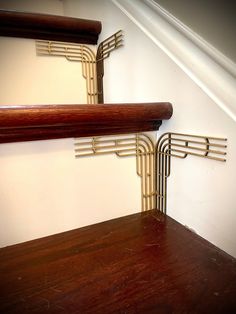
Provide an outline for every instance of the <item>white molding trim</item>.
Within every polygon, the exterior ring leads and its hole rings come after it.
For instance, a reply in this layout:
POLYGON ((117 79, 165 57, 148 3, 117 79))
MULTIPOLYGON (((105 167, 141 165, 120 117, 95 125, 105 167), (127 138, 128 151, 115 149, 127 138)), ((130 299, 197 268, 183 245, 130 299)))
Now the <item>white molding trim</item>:
POLYGON ((236 122, 236 64, 229 59, 208 43, 155 2, 151 0, 111 0, 115 5, 129 18, 161 49, 191 78, 220 108, 236 122))

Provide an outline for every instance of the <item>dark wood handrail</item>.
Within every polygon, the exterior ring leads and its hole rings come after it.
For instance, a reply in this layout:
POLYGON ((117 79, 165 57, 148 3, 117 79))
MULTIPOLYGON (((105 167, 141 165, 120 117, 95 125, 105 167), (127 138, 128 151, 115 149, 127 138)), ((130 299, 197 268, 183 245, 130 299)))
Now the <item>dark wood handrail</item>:
POLYGON ((28 38, 39 39, 52 40, 70 42, 88 44, 96 44, 102 28, 101 22, 92 20, 81 19, 54 15, 22 12, 16 11, 12 11, 0 10, 0 36, 4 36, 28 38))
POLYGON ((162 103, 116 104, 76 105, 45 105, 23 106, 0 106, 0 143, 46 139, 58 138, 75 137, 98 135, 114 134, 131 133, 158 130, 162 120, 171 118, 172 112, 172 105, 169 103, 162 103))

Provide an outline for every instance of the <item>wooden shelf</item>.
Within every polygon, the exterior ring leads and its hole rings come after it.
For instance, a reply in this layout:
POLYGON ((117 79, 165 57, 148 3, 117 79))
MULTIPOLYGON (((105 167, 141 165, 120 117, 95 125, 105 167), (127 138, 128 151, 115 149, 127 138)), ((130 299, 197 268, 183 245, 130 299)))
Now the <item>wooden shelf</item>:
POLYGON ((141 132, 158 130, 163 119, 169 119, 172 114, 172 105, 169 103, 142 103, 130 104, 105 104, 87 105, 83 104, 79 105, 39 105, 29 106, 25 105, 19 106, 0 106, 0 143, 49 139, 72 137, 78 137, 114 134, 120 134, 141 132))
POLYGON ((0 249, 0 312, 5 314, 22 313, 108 313, 236 313, 236 260, 221 251, 205 240, 190 231, 169 217, 163 217, 155 211, 150 211, 125 217, 36 240, 0 249))
POLYGON ((68 17, 54 15, 30 13, 15 11, 10 11, 0 10, 0 36, 5 36, 26 38, 50 40, 79 43, 88 44, 96 44, 102 28, 101 23, 98 21, 81 19, 68 17))

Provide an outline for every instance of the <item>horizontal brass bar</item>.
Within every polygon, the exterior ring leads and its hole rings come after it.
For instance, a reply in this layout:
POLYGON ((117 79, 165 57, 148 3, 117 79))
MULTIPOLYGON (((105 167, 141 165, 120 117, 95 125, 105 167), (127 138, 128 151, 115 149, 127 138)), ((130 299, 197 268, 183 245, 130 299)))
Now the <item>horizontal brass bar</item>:
MULTIPOLYGON (((89 153, 76 154, 75 156, 76 158, 79 157, 91 156, 98 155, 102 155, 109 154, 113 153, 119 156, 120 157, 137 156, 137 153, 136 152, 130 153, 125 153, 129 151, 133 151, 132 149, 131 150, 121 151, 105 151, 97 153, 92 151, 89 153)), ((144 153, 140 153, 139 157, 140 156, 146 156, 146 154, 144 153)))
POLYGON ((76 54, 81 53, 86 50, 81 47, 75 48, 70 48, 59 46, 54 46, 56 45, 51 46, 47 45, 36 45, 37 51, 42 50, 48 52, 48 53, 53 52, 61 52, 68 51, 68 52, 76 54))
MULTIPOLYGON (((187 152, 179 150, 174 149, 170 149, 171 153, 172 151, 181 153, 189 155, 197 156, 203 158, 205 158, 214 160, 221 161, 225 162, 227 160, 222 158, 209 156, 207 154, 207 156, 191 152, 187 152)), ((159 152, 159 154, 167 156, 173 156, 175 155, 167 153, 159 152)), ((174 156, 177 157, 182 158, 179 156, 174 156)))
POLYGON ((60 46, 63 45, 75 47, 77 46, 79 47, 84 46, 82 47, 87 47, 86 45, 69 42, 65 42, 53 41, 47 40, 49 41, 45 40, 36 40, 36 44, 42 44, 46 43, 51 45, 53 45, 51 44, 60 46))
MULTIPOLYGON (((128 144, 123 144, 125 145, 114 146, 110 145, 105 147, 101 147, 95 146, 93 148, 98 154, 101 151, 109 149, 122 149, 124 147, 130 147, 130 145, 128 144)), ((87 150, 91 148, 81 148, 77 149, 79 148, 75 149, 75 152, 82 152, 87 150)), ((134 148, 132 149, 136 149, 134 145, 133 144, 134 148)))
POLYGON ((36 46, 39 47, 55 47, 64 49, 77 50, 86 50, 91 51, 89 50, 91 49, 86 46, 81 44, 65 43, 61 42, 47 41, 40 41, 36 40, 36 46))
MULTIPOLYGON (((100 140, 98 136, 95 141, 90 140, 92 141, 77 142, 73 145, 77 146, 86 144, 90 145, 92 143, 101 144, 108 143, 121 142, 134 141, 132 142, 136 143, 136 139, 133 137, 121 139, 114 139, 100 140)), ((109 135, 112 137, 114 137, 114 135, 109 135)))
POLYGON ((83 57, 82 53, 83 55, 82 51, 78 53, 78 52, 65 51, 55 50, 53 49, 49 51, 45 49, 46 50, 40 49, 38 49, 37 52, 39 54, 50 55, 59 56, 57 55, 62 56, 66 56, 82 58, 83 57))
MULTIPOLYGON (((197 147, 191 146, 188 145, 188 146, 176 144, 170 143, 171 147, 175 146, 176 147, 181 147, 183 148, 196 150, 210 153, 222 155, 226 155, 226 152, 219 151, 208 149, 201 148, 197 147)), ((210 144, 206 143, 205 142, 205 146, 211 146, 210 144)), ((170 144, 166 144, 167 147, 170 144)), ((187 154, 187 151, 186 152, 187 154)))
POLYGON ((208 136, 191 135, 188 134, 176 133, 165 133, 165 135, 172 134, 170 135, 186 136, 192 138, 190 137, 195 138, 200 138, 204 139, 208 138, 210 140, 216 140, 223 141, 227 141, 227 138, 212 137, 208 136))
MULTIPOLYGON (((195 141, 191 140, 181 139, 171 137, 171 141, 176 141, 185 142, 185 143, 187 142, 193 144, 197 144, 206 146, 206 145, 214 147, 225 148, 227 148, 227 145, 220 144, 214 143, 209 143, 205 141, 203 142, 195 141)), ((166 140, 169 140, 167 137, 166 140)))
MULTIPOLYGON (((112 153, 119 154, 117 153, 121 154, 127 152, 136 150, 135 151, 137 150, 135 149, 127 149, 125 150, 119 149, 116 151, 117 150, 111 151, 112 150, 106 151, 102 151, 96 152, 98 151, 93 151, 92 147, 91 149, 91 153, 81 154, 76 154, 76 157, 81 156, 88 156, 97 155, 110 154, 112 153)), ((76 151, 75 151, 76 153, 78 152, 76 151)), ((135 154, 136 156, 136 153, 135 154)))
POLYGON ((43 43, 42 42, 38 43, 36 41, 36 48, 43 49, 51 50, 52 49, 60 49, 79 52, 85 50, 87 50, 86 46, 79 45, 74 47, 73 46, 69 47, 68 46, 67 44, 63 45, 64 44, 57 45, 59 44, 51 43, 47 42, 43 43))
MULTIPOLYGON (((74 51, 63 49, 60 50, 53 48, 49 50, 48 48, 42 49, 43 48, 39 48, 38 50, 37 48, 37 53, 42 53, 50 55, 52 54, 55 55, 55 54, 57 55, 59 54, 65 56, 65 55, 74 56, 72 57, 77 56, 84 56, 84 50, 76 51, 74 51)), ((90 54, 91 59, 93 59, 91 55, 90 54)), ((90 55, 86 55, 86 57, 88 56, 90 55)))

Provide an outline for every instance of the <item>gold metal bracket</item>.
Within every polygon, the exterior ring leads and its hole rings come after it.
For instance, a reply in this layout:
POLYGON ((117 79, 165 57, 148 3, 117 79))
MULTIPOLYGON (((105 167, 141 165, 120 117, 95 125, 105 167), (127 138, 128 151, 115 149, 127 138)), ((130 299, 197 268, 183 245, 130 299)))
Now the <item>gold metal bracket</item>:
POLYGON ((142 210, 144 211, 157 208, 161 212, 165 214, 167 207, 167 179, 170 175, 171 171, 171 157, 184 159, 189 155, 217 161, 225 162, 225 151, 227 139, 223 138, 175 133, 164 133, 159 139, 156 146, 151 138, 145 134, 138 133, 134 134, 113 136, 106 136, 86 138, 79 138, 75 139, 75 154, 76 158, 100 155, 113 154, 119 157, 125 157, 132 156, 136 157, 136 168, 137 174, 141 179, 141 196, 142 210))
POLYGON ((93 51, 88 47, 84 45, 67 43, 41 40, 36 40, 36 49, 37 55, 42 56, 54 56, 65 57, 68 61, 75 62, 81 62, 82 66, 82 74, 86 81, 87 99, 87 103, 92 104, 97 103, 97 91, 96 68, 96 64, 95 55, 93 51))
POLYGON ((76 158, 81 157, 95 156, 97 155, 114 154, 119 157, 136 156, 136 170, 138 175, 141 179, 141 195, 142 209, 143 211, 156 208, 156 191, 154 174, 155 176, 155 164, 154 160, 155 152, 155 147, 151 138, 144 134, 139 133, 137 134, 111 136, 107 136, 87 138, 79 138, 75 139, 75 154, 76 158))
POLYGON ((105 59, 109 57, 111 52, 123 46, 123 33, 121 29, 114 34, 106 39, 100 43, 97 50, 97 54, 96 61, 98 62, 105 59))
POLYGON ((103 103, 103 86, 102 81, 104 73, 104 69, 103 60, 109 57, 111 52, 116 49, 123 45, 123 38, 122 31, 119 31, 113 35, 105 40, 99 45, 96 56, 92 49, 85 45, 52 41, 36 40, 36 52, 38 56, 54 56, 63 57, 72 62, 81 62, 82 66, 82 76, 86 81, 87 99, 87 103, 90 104, 103 103))
POLYGON ((100 43, 98 47, 96 56, 97 72, 98 95, 98 102, 100 103, 104 103, 103 86, 104 66, 104 59, 108 58, 109 57, 111 52, 123 46, 123 34, 122 30, 120 30, 114 34, 100 43))
POLYGON ((222 138, 205 136, 192 135, 177 133, 164 133, 159 139, 156 146, 156 152, 157 186, 157 207, 162 213, 166 213, 167 207, 167 179, 170 175, 171 171, 171 157, 174 157, 184 159, 189 155, 200 157, 217 161, 225 162, 227 160, 223 157, 226 155, 225 148, 228 147, 224 144, 227 140, 226 138, 222 138))

